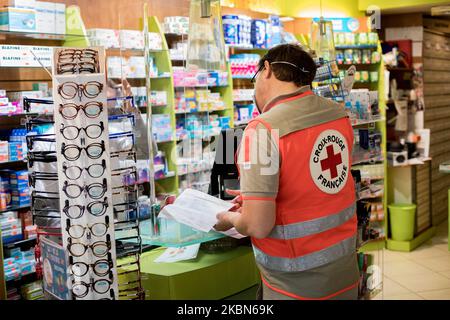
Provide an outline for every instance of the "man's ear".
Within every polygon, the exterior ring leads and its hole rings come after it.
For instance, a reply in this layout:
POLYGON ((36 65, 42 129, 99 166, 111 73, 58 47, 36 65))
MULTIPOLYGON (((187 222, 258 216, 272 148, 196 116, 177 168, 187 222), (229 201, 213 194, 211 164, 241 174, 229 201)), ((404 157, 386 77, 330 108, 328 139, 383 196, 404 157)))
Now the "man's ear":
POLYGON ((264 63, 265 69, 267 71, 266 75, 266 79, 268 79, 272 76, 272 72, 270 63, 266 60, 264 63))

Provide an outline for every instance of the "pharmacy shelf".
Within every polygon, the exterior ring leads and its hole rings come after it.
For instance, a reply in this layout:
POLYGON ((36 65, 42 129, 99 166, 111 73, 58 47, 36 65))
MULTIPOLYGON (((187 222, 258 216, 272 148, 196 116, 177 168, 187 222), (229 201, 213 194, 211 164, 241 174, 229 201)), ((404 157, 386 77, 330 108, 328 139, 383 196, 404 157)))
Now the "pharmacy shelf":
POLYGON ((27 206, 10 206, 4 209, 0 209, 0 214, 5 213, 3 212, 13 211, 17 211, 21 210, 28 209, 32 206, 28 205, 25 205, 27 206))
POLYGON ((3 239, 3 248, 8 249, 19 248, 24 249, 26 248, 27 249, 32 247, 36 245, 37 241, 36 237, 31 239, 25 239, 9 243, 5 243, 3 239))
POLYGON ((374 50, 378 49, 378 45, 377 44, 374 44, 370 45, 336 45, 335 48, 337 50, 354 49, 374 49, 374 50))
POLYGON ((13 161, 1 162, 0 163, 0 169, 3 169, 12 167, 25 166, 27 162, 28 161, 24 159, 24 160, 13 161))
POLYGON ((352 120, 352 125, 353 127, 358 126, 370 124, 383 123, 384 123, 386 119, 384 117, 380 117, 378 118, 367 120, 363 120, 359 119, 355 120, 352 120))
POLYGON ((207 110, 189 111, 176 111, 175 114, 178 115, 196 114, 201 113, 206 113, 221 112, 230 110, 230 108, 226 109, 219 109, 207 110))
POLYGON ((40 40, 57 41, 65 41, 75 39, 84 39, 85 37, 84 35, 66 34, 43 33, 29 32, 24 32, 10 31, 0 30, 0 35, 2 38, 19 40, 32 39, 40 40))

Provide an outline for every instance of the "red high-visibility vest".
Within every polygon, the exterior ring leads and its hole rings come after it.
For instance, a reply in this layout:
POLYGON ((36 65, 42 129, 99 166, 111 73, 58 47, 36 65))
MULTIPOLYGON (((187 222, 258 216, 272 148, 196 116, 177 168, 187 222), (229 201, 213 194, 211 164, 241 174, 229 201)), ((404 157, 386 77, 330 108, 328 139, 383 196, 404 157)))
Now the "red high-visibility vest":
MULTIPOLYGON (((276 199, 276 224, 270 235, 263 239, 251 238, 257 263, 267 269, 279 272, 300 272, 316 268, 333 262, 356 251, 357 225, 355 187, 351 172, 351 163, 353 140, 353 129, 347 116, 324 123, 314 124, 308 127, 279 137, 280 168, 278 193, 276 199)), ((257 118, 248 125, 253 128, 260 122, 270 131, 274 128, 268 122, 257 118)), ((288 100, 291 102, 313 93, 308 92, 288 100)), ((276 104, 286 103, 285 99, 276 104)))

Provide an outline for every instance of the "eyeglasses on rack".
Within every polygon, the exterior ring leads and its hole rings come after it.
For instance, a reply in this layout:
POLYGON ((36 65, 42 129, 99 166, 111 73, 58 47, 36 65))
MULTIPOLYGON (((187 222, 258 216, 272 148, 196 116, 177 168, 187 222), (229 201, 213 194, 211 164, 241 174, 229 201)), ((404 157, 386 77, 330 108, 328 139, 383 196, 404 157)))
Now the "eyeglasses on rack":
POLYGON ((111 243, 109 234, 106 234, 107 241, 98 241, 88 245, 81 243, 77 242, 73 242, 72 238, 68 238, 68 244, 67 248, 71 255, 75 257, 82 257, 90 248, 93 255, 98 258, 102 258, 106 256, 111 249, 111 243))
POLYGON ((105 173, 106 169, 106 161, 104 160, 103 159, 101 164, 93 164, 88 167, 84 168, 82 168, 76 165, 70 165, 65 162, 63 164, 63 171, 67 179, 72 180, 76 180, 80 178, 84 170, 88 175, 93 178, 100 178, 105 173))
POLYGON ((84 191, 90 198, 91 198, 96 200, 102 198, 105 194, 107 190, 107 182, 105 177, 102 183, 92 183, 88 185, 82 186, 75 184, 70 184, 66 180, 63 186, 63 191, 69 199, 75 199, 81 196, 84 191))
POLYGON ((100 217, 105 214, 108 207, 108 198, 105 197, 103 201, 95 201, 90 203, 86 206, 78 205, 70 205, 69 200, 65 200, 65 205, 63 211, 68 218, 73 219, 78 219, 83 216, 85 211, 89 212, 92 215, 96 217, 100 217))
POLYGON ((83 150, 84 150, 89 158, 94 160, 98 159, 102 156, 105 151, 105 143, 102 139, 101 143, 92 143, 85 147, 81 147, 77 145, 73 144, 69 144, 63 143, 61 149, 63 156, 69 161, 75 161, 79 159, 83 150))
POLYGON ((63 124, 62 123, 60 131, 64 138, 68 140, 74 140, 78 138, 82 130, 88 138, 92 139, 96 139, 100 137, 103 133, 105 129, 104 126, 103 121, 101 121, 100 124, 91 124, 84 128, 80 128, 72 125, 68 126, 67 126, 63 124))
POLYGON ((73 99, 78 96, 81 102, 82 97, 91 98, 95 98, 99 96, 103 89, 103 84, 97 81, 90 81, 84 84, 78 84, 74 82, 66 82, 58 86, 58 94, 65 99, 73 99))
POLYGON ((89 74, 98 73, 98 64, 95 60, 91 59, 89 62, 87 58, 86 61, 74 62, 70 62, 58 63, 57 69, 57 73, 60 74, 89 74))
POLYGON ((82 277, 86 275, 89 271, 91 269, 95 275, 99 277, 103 277, 109 274, 113 266, 111 259, 105 259, 97 260, 94 264, 89 264, 82 262, 73 262, 73 257, 70 257, 71 262, 70 263, 70 273, 77 277, 82 277))
POLYGON ((95 223, 91 225, 86 226, 74 224, 71 224, 70 218, 66 220, 66 230, 71 238, 76 239, 82 239, 86 234, 89 239, 91 235, 96 237, 100 237, 104 236, 108 232, 109 226, 109 217, 106 215, 104 223, 95 223))
POLYGON ((67 120, 71 120, 75 119, 78 115, 79 111, 82 110, 86 117, 91 119, 96 118, 102 113, 103 109, 103 103, 92 101, 94 102, 89 102, 83 105, 79 105, 72 103, 60 104, 59 108, 59 112, 63 118, 67 120))
POLYGON ((90 282, 92 283, 87 283, 83 281, 74 282, 72 286, 72 294, 77 298, 83 298, 87 296, 89 292, 89 288, 90 288, 95 292, 98 294, 105 294, 109 292, 107 291, 110 291, 112 285, 112 281, 108 279, 99 279, 97 280, 90 282))
POLYGON ((64 62, 68 59, 76 59, 81 60, 85 58, 91 59, 93 58, 97 58, 98 56, 98 51, 97 51, 93 49, 62 49, 58 54, 58 62, 64 62))

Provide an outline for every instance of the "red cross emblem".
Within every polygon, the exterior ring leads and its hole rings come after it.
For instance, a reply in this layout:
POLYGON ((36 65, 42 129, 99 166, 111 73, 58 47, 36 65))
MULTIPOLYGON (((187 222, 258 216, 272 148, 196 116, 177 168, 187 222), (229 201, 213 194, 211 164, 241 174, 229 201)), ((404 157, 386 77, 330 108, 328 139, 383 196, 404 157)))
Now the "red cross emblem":
POLYGON ((342 165, 342 158, 340 153, 336 154, 334 154, 334 149, 333 145, 328 145, 326 151, 327 149, 327 154, 328 158, 321 160, 321 165, 322 171, 330 170, 331 178, 334 179, 338 177, 338 173, 337 168, 341 163, 342 165))

